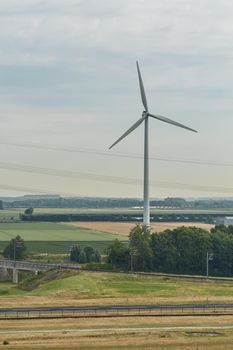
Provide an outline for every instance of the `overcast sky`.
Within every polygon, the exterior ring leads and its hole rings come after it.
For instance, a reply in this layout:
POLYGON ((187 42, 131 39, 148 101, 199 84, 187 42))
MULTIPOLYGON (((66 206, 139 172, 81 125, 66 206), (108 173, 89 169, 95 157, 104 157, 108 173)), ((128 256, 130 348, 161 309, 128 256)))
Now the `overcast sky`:
POLYGON ((169 117, 198 130, 198 135, 155 120, 150 120, 150 154, 154 157, 169 158, 169 161, 152 159, 150 165, 151 197, 180 196, 233 196, 233 44, 233 2, 212 0, 85 0, 0 0, 0 143, 0 195, 15 195, 24 193, 24 187, 32 192, 50 192, 78 195, 97 196, 142 197, 142 159, 137 157, 143 154, 143 130, 142 126, 109 152, 108 147, 140 117, 143 109, 140 98, 135 61, 139 61, 151 112, 169 117), (48 168, 66 171, 77 173, 77 178, 71 173, 72 178, 45 174, 48 168), (32 143, 62 148, 72 148, 75 152, 30 147, 32 143), (19 171, 21 166, 44 168, 40 172, 32 168, 31 173, 19 171), (172 161, 177 159, 199 160, 202 164, 172 161), (10 170, 11 165, 3 163, 17 164, 18 170, 10 170), (110 156, 121 153, 122 157, 110 156), (28 144, 27 148, 19 145, 28 144))

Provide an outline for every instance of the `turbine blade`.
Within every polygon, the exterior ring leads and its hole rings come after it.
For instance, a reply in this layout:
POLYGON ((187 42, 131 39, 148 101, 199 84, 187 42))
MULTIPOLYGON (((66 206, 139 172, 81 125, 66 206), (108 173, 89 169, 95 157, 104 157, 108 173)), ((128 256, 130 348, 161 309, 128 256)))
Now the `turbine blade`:
POLYGON ((138 62, 136 62, 138 75, 139 81, 139 83, 141 95, 142 102, 144 106, 146 113, 148 110, 148 108, 147 101, 144 88, 142 79, 139 67, 138 62))
POLYGON ((128 129, 119 139, 112 144, 109 148, 110 150, 113 147, 119 142, 123 139, 139 126, 145 119, 147 117, 143 117, 141 118, 128 129))
POLYGON ((176 126, 179 127, 186 129, 190 131, 198 133, 197 132, 197 131, 182 124, 165 117, 164 117, 160 115, 155 115, 148 113, 148 116, 152 117, 159 120, 176 126))

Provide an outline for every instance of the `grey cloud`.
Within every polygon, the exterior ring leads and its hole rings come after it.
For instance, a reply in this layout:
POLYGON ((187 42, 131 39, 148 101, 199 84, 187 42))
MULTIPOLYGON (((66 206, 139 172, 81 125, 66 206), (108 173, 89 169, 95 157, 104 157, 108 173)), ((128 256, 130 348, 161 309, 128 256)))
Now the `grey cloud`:
MULTIPOLYGON (((200 133, 195 138, 158 123, 151 123, 151 148, 153 153, 174 154, 194 158, 197 152, 207 158, 213 156, 220 157, 233 152, 233 147, 230 141, 233 124, 231 113, 233 108, 232 97, 233 86, 232 65, 233 52, 231 39, 233 28, 233 3, 226 0, 220 2, 209 0, 165 0, 161 1, 147 0, 90 0, 86 1, 68 0, 1 0, 0 5, 0 104, 1 137, 20 138, 41 142, 83 145, 89 144, 91 148, 105 148, 127 128, 140 114, 142 110, 139 94, 135 63, 136 58, 140 62, 149 102, 153 112, 165 114, 198 129, 200 133), (221 146, 214 142, 214 133, 221 139, 221 146)), ((83 171, 92 169, 130 177, 132 171, 141 173, 141 164, 131 162, 125 164, 111 161, 107 164, 99 160, 97 165, 94 159, 82 159, 83 171)), ((151 173, 164 176, 167 181, 172 175, 175 181, 186 176, 199 179, 199 171, 184 170, 168 165, 152 166, 151 173)), ((141 128, 126 141, 119 146, 119 150, 136 152, 141 151, 143 132, 141 128)), ((106 195, 133 195, 133 190, 110 187, 98 189, 93 186, 83 186, 83 192, 93 190, 92 194, 106 195)), ((62 159, 57 156, 58 165, 72 168, 76 162, 62 159)), ((51 153, 37 158, 38 163, 50 162, 51 153)), ((212 171, 204 170, 206 179, 212 171)), ((154 194, 159 195, 166 192, 156 190, 154 194)), ((33 150, 27 154, 33 160, 33 150)), ((212 181, 218 182, 218 178, 212 175, 212 181)))

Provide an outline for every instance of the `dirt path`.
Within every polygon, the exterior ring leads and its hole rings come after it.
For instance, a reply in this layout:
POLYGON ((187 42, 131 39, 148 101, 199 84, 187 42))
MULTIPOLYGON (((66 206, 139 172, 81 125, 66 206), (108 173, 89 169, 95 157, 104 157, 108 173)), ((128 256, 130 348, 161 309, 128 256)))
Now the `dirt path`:
POLYGON ((26 329, 4 330, 0 330, 0 334, 21 334, 54 333, 107 333, 124 332, 131 333, 131 332, 135 333, 157 331, 169 332, 172 331, 198 331, 229 330, 233 329, 233 325, 225 325, 219 326, 207 325, 205 326, 160 326, 152 327, 154 326, 148 327, 115 327, 101 328, 97 328, 69 329, 65 328, 49 329, 45 328, 41 329, 26 329))

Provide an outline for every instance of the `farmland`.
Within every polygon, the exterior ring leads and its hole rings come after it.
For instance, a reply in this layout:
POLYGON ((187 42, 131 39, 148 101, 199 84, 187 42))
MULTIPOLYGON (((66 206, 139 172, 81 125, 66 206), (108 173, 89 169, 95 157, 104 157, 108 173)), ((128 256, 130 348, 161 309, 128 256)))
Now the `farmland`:
MULTIPOLYGON (((135 225, 135 223, 131 223, 105 222, 69 222, 71 223, 66 223, 64 224, 70 227, 81 227, 85 228, 94 229, 103 232, 107 232, 115 235, 116 234, 122 236, 123 234, 126 238, 127 237, 130 231, 135 225)), ((200 223, 182 223, 176 222, 178 223, 174 223, 170 222, 172 223, 151 223, 151 226, 152 232, 159 232, 163 231, 167 229, 173 229, 182 226, 188 227, 193 226, 209 230, 214 226, 210 224, 200 223)))
MULTIPOLYGON (((19 219, 19 214, 23 213, 25 209, 5 209, 0 211, 0 240, 0 250, 3 250, 9 240, 19 235, 25 240, 29 251, 39 253, 61 253, 66 254, 69 250, 70 246, 74 244, 87 245, 91 245, 103 251, 113 239, 117 238, 121 240, 127 240, 130 229, 134 226, 134 223, 102 222, 70 222, 66 223, 32 222, 21 222, 19 219)), ((77 213, 82 213, 86 212, 91 213, 121 213, 129 211, 132 212, 137 209, 80 209, 48 208, 38 208, 34 210, 34 214, 77 213)), ((204 223, 152 223, 152 231, 158 232, 168 228, 172 229, 179 226, 195 226, 205 228, 209 230, 212 226, 204 223)))
POLYGON ((41 222, 29 223, 18 222, 14 223, 0 223, 0 250, 2 250, 10 239, 14 238, 16 235, 20 235, 26 242, 27 246, 30 251, 42 253, 44 252, 57 253, 67 253, 71 245, 81 243, 88 245, 89 242, 93 242, 93 245, 97 248, 102 249, 102 247, 106 247, 107 243, 116 238, 127 239, 122 235, 115 235, 110 233, 102 232, 94 229, 79 227, 74 227, 66 225, 62 223, 39 223, 41 222))
POLYGON ((61 223, 45 223, 47 222, 39 223, 23 223, 4 223, 0 224, 0 241, 10 239, 14 237, 18 234, 25 240, 36 241, 90 241, 100 241, 116 239, 115 235, 108 233, 101 232, 95 229, 83 228, 73 226, 69 226, 65 224, 61 223))
MULTIPOLYGON (((141 213, 143 212, 142 208, 105 208, 101 209, 95 208, 97 209, 85 208, 34 208, 34 214, 85 214, 83 213, 90 214, 126 214, 141 213)), ((197 214, 195 215, 202 214, 216 214, 233 215, 233 208, 228 208, 222 209, 224 208, 206 209, 169 209, 155 208, 151 208, 151 214, 197 214)), ((8 209, 0 210, 0 219, 4 217, 13 218, 19 218, 19 214, 23 214, 25 208, 10 208, 8 209)))
MULTIPOLYGON (((75 244, 79 244, 82 246, 91 245, 103 251, 108 246, 109 242, 117 238, 124 241, 127 240, 130 229, 134 227, 135 223, 99 222, 77 222, 61 223, 39 222, 11 222, 9 223, 0 223, 0 250, 3 250, 8 241, 18 235, 19 235, 25 240, 29 251, 40 253, 67 253, 71 245, 75 244)), ((212 227, 212 225, 201 223, 152 223, 152 231, 159 232, 168 229, 172 229, 181 226, 194 226, 204 228, 208 230, 212 227)))

